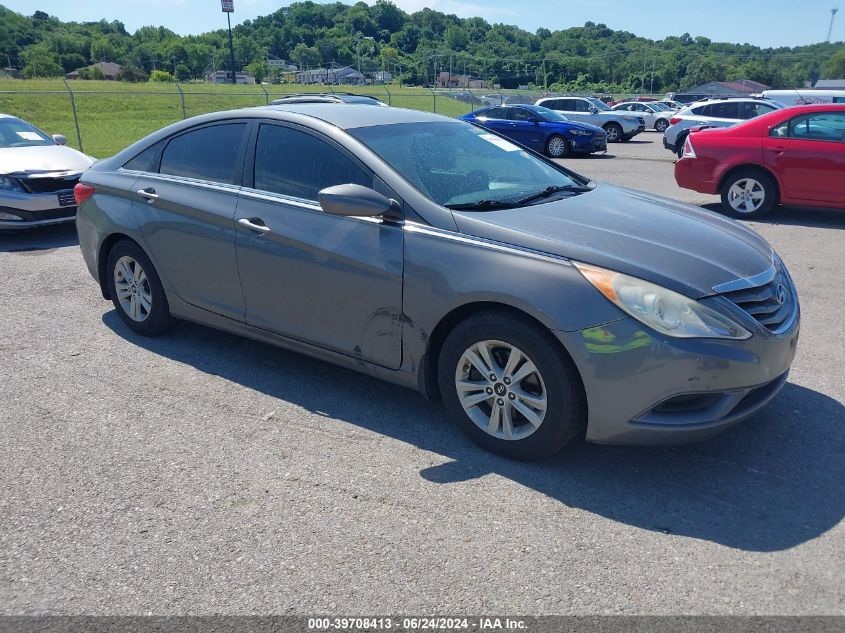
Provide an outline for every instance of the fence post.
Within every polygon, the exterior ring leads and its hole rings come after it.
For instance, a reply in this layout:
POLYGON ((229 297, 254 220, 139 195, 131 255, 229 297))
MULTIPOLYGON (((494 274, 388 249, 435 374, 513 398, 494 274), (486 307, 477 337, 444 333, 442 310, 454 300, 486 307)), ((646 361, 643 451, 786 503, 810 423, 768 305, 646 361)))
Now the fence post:
POLYGON ((431 90, 433 98, 433 112, 436 113, 436 93, 434 89, 433 88, 429 88, 429 90, 431 90))
POLYGON ((75 100, 73 92, 66 79, 62 79, 67 89, 70 99, 74 121, 77 138, 80 152, 84 152, 81 137, 75 100))
POLYGON ((180 87, 178 82, 174 81, 174 83, 179 93, 181 101, 181 106, 183 119, 187 118, 185 98, 184 93, 180 87))
POLYGON ((391 96, 392 96, 386 85, 387 84, 382 84, 382 86, 386 93, 387 93, 388 103, 389 107, 391 104, 391 96))
POLYGON ((269 105, 269 93, 261 82, 259 82, 259 85, 265 95, 265 99, 266 105, 269 105))

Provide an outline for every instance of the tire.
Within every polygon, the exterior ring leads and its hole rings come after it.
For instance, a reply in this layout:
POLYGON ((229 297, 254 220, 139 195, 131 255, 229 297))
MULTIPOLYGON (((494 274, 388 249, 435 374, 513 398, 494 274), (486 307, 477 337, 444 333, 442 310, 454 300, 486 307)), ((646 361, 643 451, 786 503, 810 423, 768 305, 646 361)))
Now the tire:
POLYGON ((551 136, 546 143, 546 155, 551 158, 563 158, 568 157, 571 153, 571 143, 562 136, 557 134, 551 136))
POLYGON ((759 218, 768 214, 778 201, 778 191, 776 183, 770 175, 758 169, 748 168, 739 170, 728 175, 723 182, 721 188, 722 208, 729 215, 736 218, 747 219, 759 218))
POLYGON ((445 339, 438 359, 438 384, 446 408, 461 429, 475 442, 489 451, 520 460, 533 460, 552 456, 581 434, 586 427, 586 403, 580 376, 571 359, 546 329, 528 320, 503 311, 490 311, 471 316, 456 326, 445 339), (489 362, 495 365, 491 374, 482 377, 477 361, 490 372, 489 362), (508 361, 515 352, 519 354, 515 367, 508 368, 508 361), (495 433, 488 432, 494 414, 495 433), (459 394, 459 383, 473 387, 460 389, 464 402, 459 394), (523 410, 532 416, 533 423, 524 415, 523 410), (515 377, 513 382, 507 382, 508 375, 515 377), (525 359, 533 363, 534 372, 525 359), (476 362, 469 360, 472 352, 476 362))
POLYGON ((605 124, 604 129, 607 135, 607 142, 609 143, 618 142, 622 139, 623 133, 622 127, 617 123, 612 122, 605 124))
POLYGON ((683 152, 685 143, 689 133, 679 135, 676 141, 675 150, 676 155, 679 159, 683 157, 683 152))
POLYGON ((154 266, 142 249, 135 243, 129 240, 121 240, 115 244, 109 252, 106 270, 109 293, 119 317, 133 331, 144 336, 153 336, 163 333, 172 325, 168 302, 161 283, 154 266))
POLYGON ((655 124, 654 128, 656 132, 663 133, 668 128, 669 124, 667 120, 663 119, 658 119, 655 124))

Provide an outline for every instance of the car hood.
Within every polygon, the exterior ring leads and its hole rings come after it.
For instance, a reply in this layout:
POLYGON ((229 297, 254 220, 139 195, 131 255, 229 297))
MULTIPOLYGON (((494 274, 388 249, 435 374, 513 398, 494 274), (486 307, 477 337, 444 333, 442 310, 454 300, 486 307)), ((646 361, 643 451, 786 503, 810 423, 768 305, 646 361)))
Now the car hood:
POLYGON ((36 174, 81 172, 88 168, 95 160, 90 157, 69 147, 58 145, 22 147, 10 148, 0 148, 0 174, 32 175, 36 174))
POLYGON ((563 126, 569 129, 579 129, 588 131, 594 133, 604 133, 604 129, 599 126, 588 123, 572 121, 565 121, 567 122, 559 121, 551 121, 550 123, 563 126))
POLYGON ((713 287, 726 282, 759 274, 773 264, 773 251, 767 242, 755 232, 734 221, 709 211, 665 198, 599 183, 593 190, 546 203, 519 208, 482 212, 453 212, 459 230, 464 233, 585 262, 642 278, 695 298, 714 294, 713 287))

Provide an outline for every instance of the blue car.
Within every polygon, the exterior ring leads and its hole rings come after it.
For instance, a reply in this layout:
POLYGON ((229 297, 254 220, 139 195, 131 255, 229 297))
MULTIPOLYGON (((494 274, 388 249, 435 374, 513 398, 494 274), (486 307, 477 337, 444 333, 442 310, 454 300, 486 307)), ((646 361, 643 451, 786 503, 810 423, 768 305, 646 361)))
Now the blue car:
POLYGON ((563 158, 575 153, 586 154, 607 150, 607 135, 602 128, 591 124, 571 121, 554 110, 536 105, 519 104, 498 106, 481 109, 457 118, 485 127, 537 152, 553 158, 563 158))

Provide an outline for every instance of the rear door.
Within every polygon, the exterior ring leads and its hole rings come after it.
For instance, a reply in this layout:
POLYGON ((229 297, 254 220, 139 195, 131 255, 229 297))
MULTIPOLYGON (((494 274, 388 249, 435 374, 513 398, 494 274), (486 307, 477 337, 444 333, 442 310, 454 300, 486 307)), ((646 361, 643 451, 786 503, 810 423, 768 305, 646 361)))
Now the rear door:
POLYGON ((764 161, 780 175, 785 197, 810 204, 821 204, 835 206, 845 206, 845 113, 840 112, 818 112, 796 116, 773 129, 768 137, 764 139, 764 161))
POLYGON ((242 169, 248 123, 244 121, 227 121, 194 127, 169 139, 148 171, 144 171, 133 186, 137 213, 142 233, 157 267, 163 278, 185 302, 230 318, 244 320, 244 304, 237 272, 234 243, 235 235, 234 217, 242 175, 242 169))
POLYGON ((511 127, 508 120, 507 108, 501 107, 492 107, 480 114, 477 118, 480 124, 485 127, 503 134, 507 134, 511 127))
POLYGON ((324 213, 317 202, 317 192, 332 185, 352 183, 377 188, 394 198, 364 165, 333 141, 309 129, 277 122, 264 122, 258 127, 247 158, 244 187, 240 194, 237 212, 237 262, 246 305, 246 320, 250 325, 345 355, 396 370, 401 363, 403 244, 402 224, 374 218, 343 217, 324 213))

